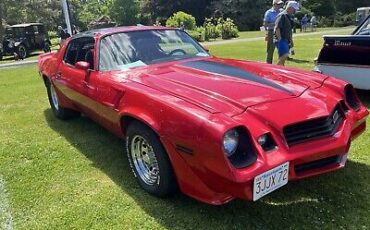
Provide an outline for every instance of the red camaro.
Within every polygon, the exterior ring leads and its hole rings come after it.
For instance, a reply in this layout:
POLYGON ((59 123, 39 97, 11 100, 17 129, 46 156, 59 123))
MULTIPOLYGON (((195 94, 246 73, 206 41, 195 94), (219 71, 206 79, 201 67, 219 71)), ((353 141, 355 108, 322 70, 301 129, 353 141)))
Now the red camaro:
POLYGON ((352 140, 365 130, 368 111, 359 100, 352 86, 345 82, 320 74, 259 63, 213 57, 187 34, 181 30, 158 27, 120 27, 80 33, 66 41, 57 53, 42 55, 39 60, 39 71, 44 81, 53 113, 60 119, 68 119, 83 113, 117 135, 125 139, 127 155, 133 172, 142 188, 150 193, 161 197, 171 194, 178 188, 185 194, 210 204, 223 204, 235 198, 256 200, 294 180, 300 179, 336 170, 345 166, 352 140))

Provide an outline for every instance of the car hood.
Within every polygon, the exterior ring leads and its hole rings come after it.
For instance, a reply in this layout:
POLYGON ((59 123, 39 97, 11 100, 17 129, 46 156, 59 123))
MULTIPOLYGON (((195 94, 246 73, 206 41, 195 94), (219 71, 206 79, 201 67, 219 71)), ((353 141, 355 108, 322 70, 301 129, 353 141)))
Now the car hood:
POLYGON ((167 64, 161 64, 134 71, 131 76, 131 80, 166 93, 194 104, 212 113, 224 113, 229 116, 233 116, 241 113, 251 106, 262 103, 276 101, 296 97, 300 95, 309 88, 315 88, 320 87, 325 79, 322 75, 284 68, 267 64, 228 59, 212 58, 195 59, 167 64))

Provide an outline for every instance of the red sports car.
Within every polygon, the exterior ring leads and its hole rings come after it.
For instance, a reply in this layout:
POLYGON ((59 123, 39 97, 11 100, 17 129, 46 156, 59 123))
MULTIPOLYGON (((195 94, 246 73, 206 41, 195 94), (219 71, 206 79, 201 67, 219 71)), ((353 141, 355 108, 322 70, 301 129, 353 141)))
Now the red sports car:
POLYGON ((57 53, 41 55, 39 62, 39 71, 45 83, 52 111, 59 119, 69 119, 83 113, 117 135, 125 139, 127 156, 137 181, 144 190, 157 196, 164 197, 179 189, 184 193, 201 201, 211 204, 223 204, 235 198, 256 200, 294 180, 300 179, 336 170, 345 166, 352 140, 365 130, 368 111, 359 100, 352 86, 346 82, 320 74, 259 63, 213 57, 186 33, 180 30, 161 27, 143 27, 123 27, 97 30, 81 33, 67 40, 57 53))

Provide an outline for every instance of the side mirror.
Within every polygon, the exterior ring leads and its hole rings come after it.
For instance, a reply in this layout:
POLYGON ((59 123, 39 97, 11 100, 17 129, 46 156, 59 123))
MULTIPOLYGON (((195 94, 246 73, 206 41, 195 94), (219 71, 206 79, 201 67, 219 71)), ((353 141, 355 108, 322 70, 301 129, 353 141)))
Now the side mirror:
POLYGON ((209 51, 209 47, 205 46, 202 46, 204 50, 206 50, 208 54, 210 50, 209 51))
POLYGON ((90 67, 90 64, 88 62, 82 61, 80 61, 76 63, 75 66, 76 68, 81 70, 88 71, 90 67))

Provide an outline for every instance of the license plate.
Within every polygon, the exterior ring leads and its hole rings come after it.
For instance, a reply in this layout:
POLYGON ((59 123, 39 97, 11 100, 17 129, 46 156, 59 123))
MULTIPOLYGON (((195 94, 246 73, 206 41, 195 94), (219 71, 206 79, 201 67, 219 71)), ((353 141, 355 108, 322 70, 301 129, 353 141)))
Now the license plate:
POLYGON ((287 184, 288 183, 289 163, 290 162, 287 162, 266 172, 255 177, 254 180, 253 197, 253 201, 255 201, 268 194, 287 184))

